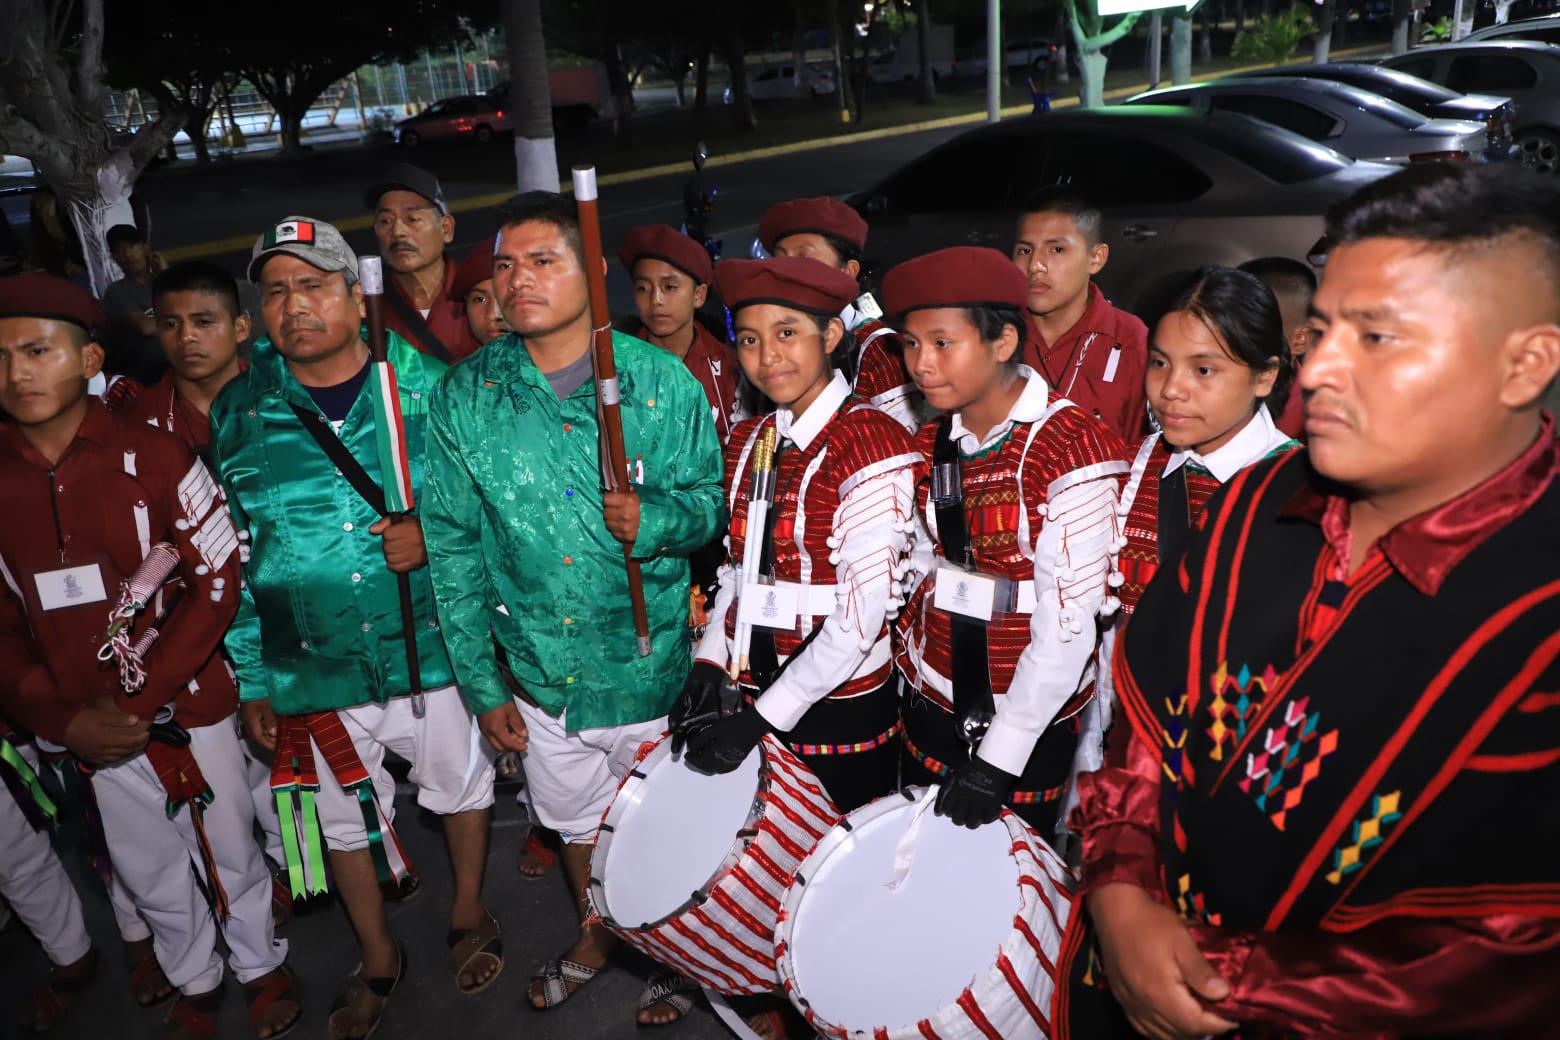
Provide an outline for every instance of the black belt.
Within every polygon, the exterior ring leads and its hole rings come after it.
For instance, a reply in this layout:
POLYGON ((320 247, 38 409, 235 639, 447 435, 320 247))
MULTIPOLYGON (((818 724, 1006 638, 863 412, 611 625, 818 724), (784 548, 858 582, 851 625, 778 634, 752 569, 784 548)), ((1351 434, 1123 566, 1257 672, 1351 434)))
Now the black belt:
MULTIPOLYGON (((989 670, 987 623, 981 620, 950 612, 951 679, 955 714, 959 736, 974 751, 994 718, 995 708, 989 670)), ((933 454, 932 497, 939 537, 947 560, 965 566, 973 566, 974 558, 969 542, 962 489, 962 476, 957 449, 951 437, 951 416, 945 415, 939 423, 933 454)))

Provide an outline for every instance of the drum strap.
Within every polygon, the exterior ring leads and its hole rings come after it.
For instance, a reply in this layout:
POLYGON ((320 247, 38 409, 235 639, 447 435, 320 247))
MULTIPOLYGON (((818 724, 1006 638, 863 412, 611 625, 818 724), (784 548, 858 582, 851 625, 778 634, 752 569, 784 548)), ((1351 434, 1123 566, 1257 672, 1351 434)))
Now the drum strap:
MULTIPOLYGON (((974 751, 994 717, 995 708, 989 673, 987 627, 985 622, 959 614, 950 613, 951 671, 954 705, 958 734, 974 751)), ((958 452, 951 435, 951 415, 945 415, 939 423, 933 454, 932 497, 938 533, 947 560, 961 566, 973 567, 975 562, 969 542, 958 452)))

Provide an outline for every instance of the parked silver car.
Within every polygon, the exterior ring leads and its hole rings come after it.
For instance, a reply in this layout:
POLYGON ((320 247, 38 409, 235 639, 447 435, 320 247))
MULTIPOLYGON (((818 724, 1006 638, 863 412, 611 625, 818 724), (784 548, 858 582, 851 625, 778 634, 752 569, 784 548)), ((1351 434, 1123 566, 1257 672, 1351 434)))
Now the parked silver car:
POLYGON ((1129 309, 1159 299, 1174 274, 1206 264, 1236 265, 1259 256, 1311 257, 1322 247, 1325 209, 1365 185, 1394 171, 1394 166, 1358 161, 1288 131, 1242 115, 1163 106, 1122 106, 1092 110, 1070 110, 1010 120, 967 132, 910 163, 849 201, 870 223, 867 260, 876 271, 936 248, 965 244, 1011 249, 1018 209, 1037 190, 1056 183, 1076 184, 1098 201, 1105 214, 1103 234, 1112 254, 1098 281, 1114 302, 1129 309))
POLYGON ((1229 111, 1248 115, 1325 144, 1353 158, 1398 164, 1439 159, 1483 159, 1488 145, 1488 132, 1484 124, 1459 120, 1427 119, 1405 106, 1359 88, 1326 80, 1285 77, 1229 79, 1145 92, 1128 99, 1127 104, 1159 104, 1185 106, 1200 111, 1229 111))
POLYGON ((1487 159, 1506 158, 1511 150, 1511 125, 1515 115, 1515 105, 1509 98, 1456 92, 1436 83, 1374 64, 1339 62, 1278 67, 1220 77, 1224 80, 1249 78, 1292 77, 1329 80, 1348 84, 1394 101, 1428 118, 1467 120, 1486 124, 1491 144, 1487 159))
POLYGON ((1520 41, 1493 41, 1449 44, 1427 47, 1384 60, 1381 65, 1436 82, 1456 91, 1496 94, 1512 98, 1517 106, 1513 136, 1518 160, 1541 172, 1560 175, 1560 45, 1520 41))
POLYGON ((1560 14, 1550 14, 1537 17, 1515 20, 1502 24, 1488 26, 1472 33, 1459 42, 1477 42, 1513 39, 1556 44, 1560 44, 1560 14))

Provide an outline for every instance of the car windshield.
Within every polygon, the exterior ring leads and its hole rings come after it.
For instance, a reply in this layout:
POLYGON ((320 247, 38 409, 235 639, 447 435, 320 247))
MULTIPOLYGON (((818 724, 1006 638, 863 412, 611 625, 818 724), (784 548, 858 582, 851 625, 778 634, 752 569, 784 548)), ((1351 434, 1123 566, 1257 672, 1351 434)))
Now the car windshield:
POLYGON ((1286 184, 1300 183, 1338 172, 1352 164, 1352 160, 1330 149, 1282 129, 1242 119, 1210 120, 1198 124, 1195 133, 1201 140, 1277 183, 1286 184))

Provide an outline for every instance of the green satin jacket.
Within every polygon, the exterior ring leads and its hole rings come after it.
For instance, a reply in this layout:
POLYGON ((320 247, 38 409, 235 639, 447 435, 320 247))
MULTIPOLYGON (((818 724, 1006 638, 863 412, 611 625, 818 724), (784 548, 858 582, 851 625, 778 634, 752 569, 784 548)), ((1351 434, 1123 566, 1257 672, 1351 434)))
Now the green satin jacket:
POLYGON ((450 369, 433 393, 427 449, 427 492, 422 511, 435 592, 459 683, 471 709, 478 714, 503 705, 510 696, 497 668, 493 638, 505 649, 513 676, 535 702, 572 731, 647 721, 665 714, 678 695, 690 665, 688 555, 708 543, 725 524, 720 449, 703 389, 676 357, 638 339, 613 333, 627 455, 642 464, 640 532, 632 552, 641 563, 653 645, 649 657, 637 656, 622 546, 608 533, 603 520, 595 386, 590 379, 561 403, 517 334, 494 341, 450 369))
MULTIPOLYGON (((396 576, 385 565, 380 538, 368 532, 379 517, 339 473, 287 404, 320 411, 266 338, 255 344, 251 366, 219 392, 210 413, 215 474, 225 489, 236 526, 247 533, 249 553, 238 615, 226 638, 243 701, 269 699, 278 714, 293 715, 383 701, 410 691, 396 576)), ((414 500, 420 508, 429 394, 446 366, 389 331, 387 355, 395 369, 405 421, 414 500)), ((422 685, 431 691, 455 681, 436 618, 428 568, 410 574, 422 685)), ((366 384, 337 434, 372 479, 381 485, 371 394, 366 384)))

